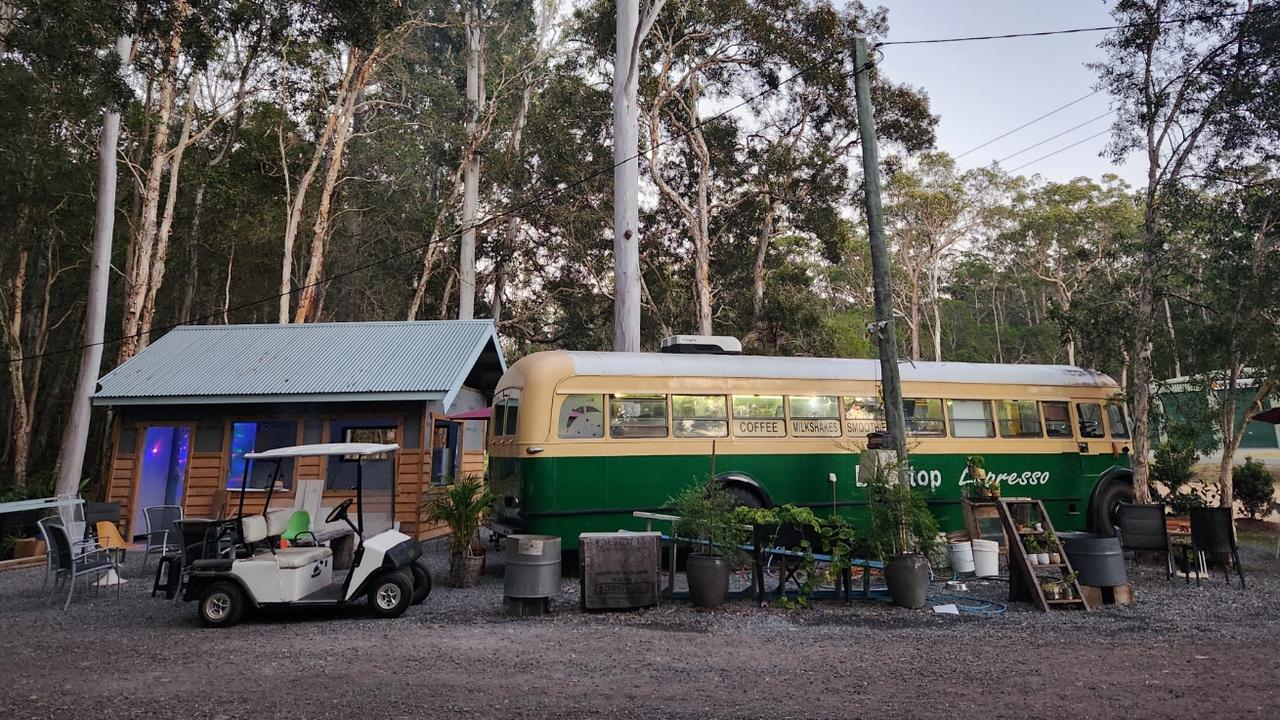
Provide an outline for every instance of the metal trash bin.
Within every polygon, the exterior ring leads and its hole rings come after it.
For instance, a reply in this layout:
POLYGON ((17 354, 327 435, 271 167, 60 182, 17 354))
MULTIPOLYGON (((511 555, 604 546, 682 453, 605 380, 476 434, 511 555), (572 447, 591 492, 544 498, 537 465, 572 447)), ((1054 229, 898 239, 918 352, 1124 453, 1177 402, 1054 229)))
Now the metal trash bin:
POLYGON ((550 599, 559 593, 561 581, 561 540, 558 536, 517 534, 504 537, 505 564, 504 581, 504 614, 519 616, 543 614, 550 610, 550 599))
POLYGON ((1058 536, 1073 568, 1078 574, 1078 580, 1081 585, 1108 587, 1127 584, 1127 571, 1119 538, 1115 537, 1082 533, 1063 533, 1058 536))

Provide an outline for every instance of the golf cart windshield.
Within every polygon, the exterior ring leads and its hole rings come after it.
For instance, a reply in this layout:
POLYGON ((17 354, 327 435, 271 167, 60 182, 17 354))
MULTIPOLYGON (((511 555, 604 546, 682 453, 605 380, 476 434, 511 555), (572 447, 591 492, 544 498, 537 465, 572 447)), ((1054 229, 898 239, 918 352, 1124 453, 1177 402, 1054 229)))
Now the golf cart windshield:
POLYGON ((319 469, 324 475, 325 489, 323 505, 329 510, 348 499, 354 501, 349 513, 351 521, 360 531, 363 539, 394 528, 395 466, 395 453, 400 447, 395 444, 361 443, 329 443, 286 447, 245 454, 246 461, 276 464, 286 458, 318 457, 325 458, 319 469))

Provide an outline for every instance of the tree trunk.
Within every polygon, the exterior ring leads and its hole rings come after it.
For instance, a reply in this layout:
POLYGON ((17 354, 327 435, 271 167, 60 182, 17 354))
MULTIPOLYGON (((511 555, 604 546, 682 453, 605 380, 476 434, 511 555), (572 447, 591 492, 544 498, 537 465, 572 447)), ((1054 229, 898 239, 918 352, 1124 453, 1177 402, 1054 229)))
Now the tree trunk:
MULTIPOLYGON (((74 493, 79 488, 91 416, 91 397, 95 390, 101 366, 115 211, 120 110, 112 104, 105 109, 98 145, 98 173, 91 261, 80 366, 62 439, 57 471, 56 493, 74 493)), ((122 36, 116 40, 115 50, 122 65, 127 62, 132 44, 132 37, 122 36)))
POLYGON ((134 355, 142 345, 141 339, 143 315, 158 230, 161 182, 170 156, 168 145, 170 130, 169 124, 175 99, 178 69, 185 20, 190 11, 188 0, 175 0, 175 21, 167 42, 164 64, 159 81, 160 94, 155 131, 152 141, 150 163, 144 180, 140 225, 131 243, 129 271, 125 278, 122 336, 118 354, 118 363, 123 363, 134 355))
POLYGON ((1138 299, 1135 315, 1136 338, 1133 359, 1134 382, 1132 387, 1134 423, 1134 431, 1132 461, 1134 476, 1135 501, 1139 503, 1150 503, 1149 480, 1149 450, 1150 404, 1153 346, 1151 335, 1155 297, 1155 248, 1159 247, 1157 220, 1153 205, 1149 201, 1144 222, 1143 248, 1139 260, 1139 276, 1138 299))
POLYGON ((19 249, 14 279, 7 292, 12 299, 5 317, 0 319, 3 324, 6 353, 11 360, 7 363, 12 404, 10 433, 14 450, 12 464, 13 489, 22 492, 26 490, 28 479, 28 465, 30 457, 31 418, 27 401, 24 372, 25 364, 22 338, 23 332, 24 299, 29 257, 29 251, 25 247, 19 249))
POLYGON ((1167 296, 1163 298, 1163 308, 1165 317, 1166 325, 1170 340, 1170 348, 1173 361, 1173 377, 1182 377, 1182 371, 1179 356, 1179 350, 1177 342, 1177 338, 1169 301, 1167 296))
POLYGON ((306 196, 335 133, 344 107, 347 93, 356 71, 356 51, 352 50, 348 55, 346 65, 323 129, 314 149, 310 163, 300 179, 295 194, 290 198, 288 163, 283 137, 283 128, 279 130, 282 165, 285 169, 286 197, 289 203, 283 246, 278 308, 278 323, 285 324, 289 322, 292 291, 293 257, 295 244, 306 202, 306 196))
POLYGON ((711 157, 700 128, 697 124, 700 95, 700 87, 696 74, 690 81, 688 106, 690 115, 689 120, 691 131, 687 136, 697 162, 697 176, 695 201, 696 221, 691 229, 695 245, 695 293, 698 334, 713 335, 713 303, 710 272, 711 253, 709 188, 711 172, 711 157))
POLYGON ((910 325, 911 359, 915 361, 921 361, 921 349, 919 329, 921 318, 919 278, 917 272, 913 270, 910 276, 910 325))
POLYGON ((222 321, 224 325, 230 324, 229 311, 230 313, 230 301, 236 245, 233 238, 230 248, 225 276, 223 304, 222 309, 222 321))
POLYGON ((653 0, 641 23, 638 0, 618 0, 615 31, 616 44, 613 83, 614 242, 614 332, 613 347, 614 351, 635 352, 640 350, 641 317, 638 209, 639 178, 638 137, 639 108, 638 104, 639 58, 640 48, 665 0, 653 0))
POLYGON ((761 193, 766 202, 765 212, 757 235, 756 252, 752 270, 753 290, 752 323, 753 331, 760 326, 763 307, 765 288, 765 267, 769 246, 774 230, 776 218, 776 205, 767 185, 761 193))
POLYGON ((931 332, 935 361, 942 361, 941 325, 939 293, 939 281, 941 258, 941 254, 937 254, 931 264, 929 273, 930 293, 930 298, 932 313, 932 323, 931 332))
POLYGON ((466 90, 467 98, 466 131, 469 142, 469 153, 465 160, 463 195, 460 223, 462 227, 458 260, 459 264, 458 281, 459 300, 458 317, 465 320, 473 319, 476 293, 476 228, 480 173, 480 156, 477 148, 479 132, 478 118, 486 102, 483 78, 483 62, 484 43, 478 2, 471 0, 466 12, 467 59, 466 90))
POLYGON ((195 89, 193 84, 188 93, 188 99, 179 138, 173 151, 169 169, 169 181, 163 216, 157 234, 154 254, 151 265, 143 306, 139 330, 142 334, 139 340, 139 349, 146 347, 153 324, 157 294, 163 283, 180 179, 180 169, 184 153, 190 138, 191 123, 193 118, 195 89))

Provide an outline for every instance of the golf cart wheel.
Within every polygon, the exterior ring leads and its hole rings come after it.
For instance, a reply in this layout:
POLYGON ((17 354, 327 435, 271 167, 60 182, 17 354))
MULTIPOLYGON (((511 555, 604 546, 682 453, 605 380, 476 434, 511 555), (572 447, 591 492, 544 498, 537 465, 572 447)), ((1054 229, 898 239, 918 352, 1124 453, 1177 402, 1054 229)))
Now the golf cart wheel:
POLYGON ((220 628, 229 627, 237 623, 244 611, 245 601, 243 592, 234 582, 220 581, 210 585, 201 595, 198 609, 200 621, 204 626, 220 628))
POLYGON ((413 595, 412 579, 405 572, 385 572, 371 585, 367 596, 370 609, 376 617, 387 618, 396 618, 405 612, 411 604, 413 595))
POLYGON ((424 561, 419 558, 409 567, 413 580, 413 590, 411 604, 416 605, 421 604, 429 595, 432 589, 432 581, 427 567, 424 561))

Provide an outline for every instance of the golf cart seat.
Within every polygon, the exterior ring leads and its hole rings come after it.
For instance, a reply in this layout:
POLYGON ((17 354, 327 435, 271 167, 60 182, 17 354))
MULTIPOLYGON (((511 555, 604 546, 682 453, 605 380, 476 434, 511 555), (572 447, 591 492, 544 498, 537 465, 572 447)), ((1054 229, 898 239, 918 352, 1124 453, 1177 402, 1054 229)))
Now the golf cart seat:
POLYGON ((330 548, 323 546, 316 547, 290 547, 276 551, 277 566, 282 569, 293 569, 305 567, 311 563, 331 558, 333 554, 330 548))
MULTIPOLYGON (((331 548, 322 547, 291 547, 273 551, 263 550, 259 552, 258 556, 274 555, 279 569, 295 569, 304 567, 311 563, 333 557, 331 548)), ((261 515, 252 515, 241 518, 245 544, 252 545, 266 540, 269 532, 269 524, 267 518, 261 515)))

